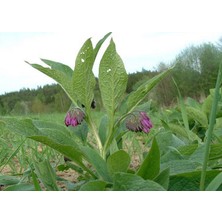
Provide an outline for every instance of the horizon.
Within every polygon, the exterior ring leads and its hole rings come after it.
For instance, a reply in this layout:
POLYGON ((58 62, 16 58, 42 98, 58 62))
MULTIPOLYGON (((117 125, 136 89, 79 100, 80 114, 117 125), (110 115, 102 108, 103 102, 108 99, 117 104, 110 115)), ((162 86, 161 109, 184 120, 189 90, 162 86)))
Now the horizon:
MULTIPOLYGON (((35 89, 39 86, 55 83, 55 81, 29 66, 24 61, 26 60, 32 63, 42 63, 39 58, 43 58, 63 63, 73 68, 75 59, 80 48, 85 40, 91 36, 87 33, 81 33, 77 35, 73 33, 43 32, 15 32, 7 33, 0 33, 0 58, 2 62, 0 65, 0 72, 1 82, 0 95, 11 92, 15 92, 24 88, 35 89)), ((99 62, 109 42, 110 38, 114 39, 118 53, 124 62, 127 73, 132 73, 139 72, 143 69, 152 71, 157 69, 158 65, 162 62, 167 64, 171 63, 181 51, 192 45, 198 45, 210 42, 215 44, 222 35, 222 33, 194 32, 141 32, 135 33, 131 32, 123 33, 112 33, 111 37, 107 40, 99 53, 93 69, 95 76, 98 76, 98 72, 99 62)), ((95 32, 91 34, 93 45, 107 33, 95 32)))

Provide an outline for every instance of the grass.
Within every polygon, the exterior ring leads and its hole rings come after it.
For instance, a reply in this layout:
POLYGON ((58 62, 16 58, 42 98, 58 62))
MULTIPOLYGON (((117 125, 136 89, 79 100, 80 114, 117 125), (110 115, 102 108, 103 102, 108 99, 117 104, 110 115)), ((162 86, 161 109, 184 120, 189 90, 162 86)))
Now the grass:
MULTIPOLYGON (((2 124, 0 126, 0 173, 4 173, 12 175, 22 174, 26 170, 30 167, 30 164, 34 161, 39 161, 45 158, 50 160, 50 161, 55 167, 63 162, 63 156, 54 150, 46 146, 29 139, 26 139, 23 137, 5 129, 2 124)), ((38 120, 53 122, 63 125, 64 124, 64 120, 66 113, 53 113, 49 114, 32 114, 24 116, 12 116, 18 118, 30 118, 38 120)), ((103 112, 93 112, 93 118, 95 121, 97 127, 99 127, 101 117, 103 116, 103 112)))

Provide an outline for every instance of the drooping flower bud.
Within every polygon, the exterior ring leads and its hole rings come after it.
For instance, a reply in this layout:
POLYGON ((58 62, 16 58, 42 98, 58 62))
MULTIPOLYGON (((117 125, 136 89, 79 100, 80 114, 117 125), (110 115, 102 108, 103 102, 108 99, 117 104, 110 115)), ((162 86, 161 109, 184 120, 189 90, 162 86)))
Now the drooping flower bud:
POLYGON ((65 120, 65 124, 67 127, 71 125, 72 126, 74 127, 80 124, 81 124, 81 123, 83 120, 85 116, 84 112, 80 109, 79 108, 75 108, 70 110, 69 110, 66 115, 65 120))
POLYGON ((150 129, 153 127, 152 123, 150 119, 145 112, 139 112, 138 114, 134 114, 128 117, 126 121, 126 127, 131 131, 136 132, 140 132, 149 133, 150 129))

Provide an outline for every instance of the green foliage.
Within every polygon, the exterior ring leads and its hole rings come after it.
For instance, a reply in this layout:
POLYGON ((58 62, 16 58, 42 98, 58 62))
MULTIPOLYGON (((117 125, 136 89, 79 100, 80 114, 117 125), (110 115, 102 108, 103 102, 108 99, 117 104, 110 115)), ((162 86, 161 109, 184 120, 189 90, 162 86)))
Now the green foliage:
POLYGON ((39 178, 44 185, 46 189, 47 190, 56 191, 60 190, 59 189, 56 183, 56 176, 55 172, 51 166, 48 160, 45 160, 39 163, 34 163, 34 166, 37 177, 39 178))
POLYGON ((90 181, 85 184, 81 186, 80 191, 104 191, 106 186, 106 182, 101 180, 93 180, 95 181, 90 181))
POLYGON ((116 50, 115 44, 112 39, 101 60, 100 64, 99 73, 99 85, 103 102, 103 104, 107 112, 110 117, 113 117, 121 99, 122 99, 126 89, 127 83, 127 74, 123 63, 120 57, 117 53, 116 50))
POLYGON ((128 112, 132 111, 135 107, 139 105, 140 102, 144 99, 151 89, 157 85, 163 78, 170 74, 170 72, 173 68, 170 69, 156 76, 144 83, 135 91, 129 94, 127 101, 127 110, 128 112))
POLYGON ((92 70, 94 58, 93 48, 92 43, 90 39, 88 39, 84 44, 80 50, 78 54, 76 59, 74 72, 73 75, 73 88, 74 94, 76 98, 74 100, 74 98, 71 100, 76 102, 78 101, 82 104, 88 109, 91 105, 91 103, 94 97, 94 88, 96 83, 95 80, 92 70))
POLYGON ((124 151, 123 150, 119 150, 108 157, 107 162, 107 166, 109 171, 111 175, 117 172, 127 172, 127 170, 129 166, 130 162, 130 158, 128 154, 124 151))
POLYGON ((215 191, 219 188, 222 183, 222 173, 220 173, 210 182, 211 183, 207 186, 206 191, 215 191))
MULTIPOLYGON (((2 165, 10 163, 19 152, 24 152, 25 137, 49 147, 63 156, 67 159, 58 165, 43 156, 36 155, 32 160, 28 159, 28 169, 22 173, 22 178, 0 176, 0 185, 4 185, 4 190, 59 190, 58 181, 64 181, 68 190, 95 191, 113 190, 118 191, 131 191, 135 190, 148 191, 183 190, 199 190, 197 189, 221 190, 221 175, 220 170, 222 166, 222 133, 220 129, 221 118, 219 102, 219 87, 218 83, 212 98, 212 105, 214 113, 214 119, 211 115, 208 125, 209 104, 201 104, 190 98, 185 101, 182 96, 183 92, 180 87, 177 76, 173 76, 178 84, 179 106, 166 111, 151 108, 151 102, 142 104, 150 95, 150 91, 161 83, 163 79, 168 77, 167 82, 171 73, 180 70, 183 65, 188 63, 189 67, 186 71, 192 70, 192 75, 188 73, 189 78, 195 73, 201 73, 204 66, 200 63, 195 63, 196 55, 201 56, 194 50, 192 60, 180 59, 174 67, 167 70, 162 66, 163 71, 157 75, 144 77, 144 83, 139 82, 133 87, 134 91, 127 95, 126 91, 128 78, 121 58, 117 52, 115 44, 112 38, 102 57, 99 68, 99 78, 97 82, 92 71, 95 60, 99 50, 111 33, 107 33, 97 44, 94 49, 90 38, 83 44, 77 56, 74 70, 63 64, 44 59, 42 61, 51 68, 45 67, 35 64, 30 65, 57 81, 73 103, 72 109, 82 110, 82 120, 67 127, 60 124, 62 120, 57 123, 53 119, 48 121, 31 118, 19 118, 5 117, 0 119, 1 126, 4 130, 13 132, 22 136, 23 140, 9 154, 2 165), (69 169, 75 170, 79 176, 76 183, 56 176, 55 169, 62 171, 69 169), (94 91, 101 92, 101 99, 105 110, 99 114, 95 114, 91 108, 91 104, 96 95, 94 91), (149 133, 139 130, 140 124, 149 124, 148 120, 142 119, 141 113, 146 116, 147 111, 151 117, 151 121, 154 126, 149 133), (126 123, 130 117, 137 125, 138 129, 130 128, 126 123), (141 147, 134 153, 130 153, 129 146, 141 147), (137 151, 140 151, 138 165, 134 167, 137 151), (212 128, 216 122, 216 128, 212 128), (138 111, 141 116, 138 118, 138 111)), ((52 101, 54 97, 38 96, 32 105, 33 109, 40 111, 45 108, 43 104, 52 101)), ((212 52, 210 48, 205 47, 207 54, 212 52)), ((4 148, 8 144, 0 138, 4 148)), ((75 116, 71 116, 72 120, 76 122, 75 116)), ((205 60, 205 56, 197 58, 205 60)), ((16 109, 22 108, 17 104, 16 109)))
POLYGON ((159 174, 160 168, 160 153, 158 145, 156 140, 154 138, 152 145, 152 146, 148 154, 144 160, 142 164, 137 172, 137 176, 138 175, 145 179, 153 179, 159 174))
POLYGON ((157 183, 151 180, 145 180, 139 176, 137 175, 126 173, 116 173, 114 179, 114 185, 113 190, 116 191, 164 191, 165 189, 157 183))

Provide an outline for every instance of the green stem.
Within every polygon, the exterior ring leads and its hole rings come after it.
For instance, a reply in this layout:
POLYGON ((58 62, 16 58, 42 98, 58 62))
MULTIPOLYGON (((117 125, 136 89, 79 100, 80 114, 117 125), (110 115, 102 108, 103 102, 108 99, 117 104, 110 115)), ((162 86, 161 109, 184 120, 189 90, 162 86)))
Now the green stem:
POLYGON ((104 159, 106 158, 106 154, 111 143, 113 139, 114 131, 114 116, 113 114, 110 118, 109 125, 108 134, 105 144, 104 143, 103 155, 102 155, 104 159))
POLYGON ((87 114, 88 119, 87 117, 88 123, 96 140, 97 144, 100 154, 101 156, 103 153, 103 146, 99 136, 95 125, 93 121, 92 120, 90 113, 89 111, 87 114))
POLYGON ((215 91, 212 105, 209 122, 209 125, 206 137, 205 146, 205 152, 204 157, 202 170, 201 175, 200 186, 200 190, 203 191, 205 186, 206 173, 208 160, 209 159, 210 149, 210 145, 212 137, 214 125, 215 125, 217 108, 218 102, 220 98, 220 93, 219 93, 222 80, 222 63, 221 63, 218 74, 215 91))

